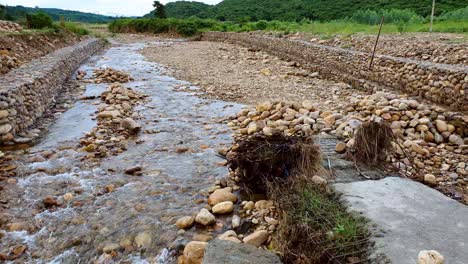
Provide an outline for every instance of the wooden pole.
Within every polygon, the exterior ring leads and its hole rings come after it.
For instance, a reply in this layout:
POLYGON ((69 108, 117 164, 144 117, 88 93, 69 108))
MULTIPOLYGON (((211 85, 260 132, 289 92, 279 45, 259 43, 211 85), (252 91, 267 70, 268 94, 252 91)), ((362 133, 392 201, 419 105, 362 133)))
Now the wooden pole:
POLYGON ((384 21, 384 16, 382 16, 380 25, 378 34, 374 47, 370 63, 369 68, 369 70, 372 70, 373 63, 377 47, 378 43, 381 33, 382 28, 384 21))
POLYGON ((430 24, 430 32, 434 31, 433 30, 433 22, 435 10, 435 0, 433 0, 432 9, 430 24))

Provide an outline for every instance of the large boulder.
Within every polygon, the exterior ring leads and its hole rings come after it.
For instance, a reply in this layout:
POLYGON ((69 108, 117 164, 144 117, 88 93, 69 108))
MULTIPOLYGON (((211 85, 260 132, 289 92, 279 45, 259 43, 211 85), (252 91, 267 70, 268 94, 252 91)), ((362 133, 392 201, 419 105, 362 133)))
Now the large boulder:
POLYGON ((237 196, 235 195, 231 192, 231 188, 228 187, 226 188, 216 190, 209 196, 208 203, 212 206, 213 206, 219 203, 229 201, 233 202, 233 203, 237 201, 237 196))
POLYGON ((252 234, 244 238, 243 241, 244 243, 253 245, 257 247, 259 247, 267 241, 269 237, 269 235, 268 231, 264 230, 258 230, 260 231, 256 231, 252 234))
POLYGON ((184 264, 201 264, 203 260, 205 254, 205 250, 207 246, 207 242, 192 241, 186 245, 184 249, 183 256, 184 264))
POLYGON ((420 251, 418 255, 418 264, 443 264, 444 262, 444 257, 438 252, 434 250, 422 250, 424 251, 420 251))
POLYGON ((195 220, 196 222, 205 226, 208 226, 213 224, 217 221, 216 220, 215 216, 208 211, 208 210, 203 208, 196 216, 195 220))

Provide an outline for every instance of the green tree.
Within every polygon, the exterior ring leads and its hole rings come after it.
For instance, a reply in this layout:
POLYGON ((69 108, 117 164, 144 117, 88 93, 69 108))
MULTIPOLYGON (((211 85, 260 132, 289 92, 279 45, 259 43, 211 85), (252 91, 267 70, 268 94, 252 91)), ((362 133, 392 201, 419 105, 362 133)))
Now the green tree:
POLYGON ((45 13, 41 12, 37 12, 39 13, 28 14, 26 15, 26 19, 28 28, 39 29, 50 27, 50 29, 53 25, 53 21, 51 17, 45 13))
POLYGON ((0 4, 0 20, 4 20, 6 17, 6 7, 4 5, 0 4))
POLYGON ((154 1, 153 6, 155 8, 154 13, 157 18, 159 18, 163 19, 167 18, 164 5, 158 1, 154 1))

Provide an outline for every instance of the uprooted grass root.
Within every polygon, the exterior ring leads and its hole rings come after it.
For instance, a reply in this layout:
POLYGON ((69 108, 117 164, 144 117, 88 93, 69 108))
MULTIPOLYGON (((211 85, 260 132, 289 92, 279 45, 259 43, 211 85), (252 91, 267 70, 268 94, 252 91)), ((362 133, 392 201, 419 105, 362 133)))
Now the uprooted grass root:
POLYGON ((283 259, 285 263, 312 264, 330 263, 334 264, 357 263, 365 263, 368 249, 368 236, 365 221, 348 213, 339 196, 326 185, 316 185, 311 182, 312 177, 317 174, 323 175, 322 158, 319 147, 313 143, 312 138, 302 137, 289 137, 280 135, 270 137, 256 136, 237 138, 235 146, 227 156, 231 170, 235 171, 245 188, 254 193, 264 193, 280 207, 280 224, 272 246, 283 253, 283 259))
POLYGON ((279 135, 268 137, 259 135, 240 139, 237 141, 238 147, 235 151, 231 151, 227 158, 229 163, 229 167, 233 171, 239 170, 238 175, 241 179, 244 189, 252 193, 267 193, 266 185, 270 182, 283 182, 287 180, 292 176, 304 173, 311 177, 321 166, 321 156, 319 147, 313 143, 313 139, 304 137, 279 135))
POLYGON ((280 227, 274 241, 274 247, 283 253, 283 259, 284 263, 311 264, 332 263, 336 264, 355 263, 365 263, 369 246, 368 233, 365 220, 350 214, 342 203, 338 194, 329 189, 309 183, 306 178, 293 184, 270 184, 269 189, 270 196, 279 204, 282 214, 280 220, 280 227))
POLYGON ((377 165, 386 159, 387 154, 392 151, 392 142, 397 142, 392 130, 388 124, 384 122, 366 122, 359 128, 355 136, 355 143, 351 155, 357 162, 369 165, 377 165))

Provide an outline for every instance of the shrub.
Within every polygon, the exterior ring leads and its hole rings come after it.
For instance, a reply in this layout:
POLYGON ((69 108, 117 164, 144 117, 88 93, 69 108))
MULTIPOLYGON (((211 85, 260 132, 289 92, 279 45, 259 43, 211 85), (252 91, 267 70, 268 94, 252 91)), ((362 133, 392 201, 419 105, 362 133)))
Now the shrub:
POLYGON ((268 22, 264 20, 259 20, 261 21, 256 22, 255 27, 258 30, 263 30, 267 29, 268 25, 268 22))
POLYGON ((380 23, 382 15, 385 17, 385 23, 394 23, 392 24, 415 22, 423 22, 424 19, 413 11, 407 10, 392 9, 390 10, 382 10, 378 11, 370 10, 360 10, 354 13, 350 20, 363 24, 375 25, 380 23))
POLYGON ((195 35, 198 31, 198 30, 195 23, 191 22, 186 22, 188 23, 182 23, 176 26, 176 32, 184 36, 190 36, 195 35))
POLYGON ((467 7, 449 12, 445 13, 438 18, 440 20, 445 20, 464 21, 468 21, 468 5, 467 7))
POLYGON ((51 28, 53 27, 53 23, 52 18, 48 15, 44 13, 40 12, 36 13, 26 15, 27 24, 29 28, 36 29, 51 28))
POLYGON ((59 26, 69 31, 79 35, 88 35, 91 33, 87 29, 76 23, 70 22, 61 21, 59 26))

